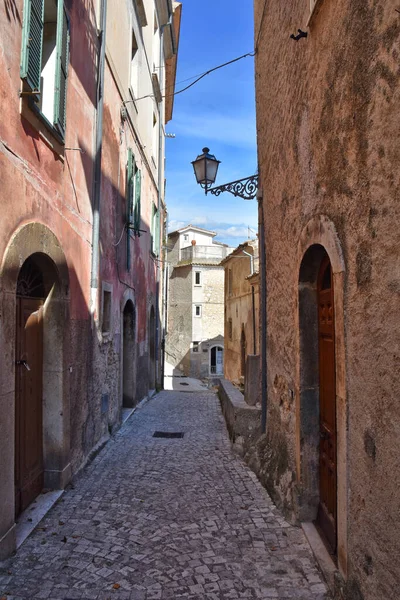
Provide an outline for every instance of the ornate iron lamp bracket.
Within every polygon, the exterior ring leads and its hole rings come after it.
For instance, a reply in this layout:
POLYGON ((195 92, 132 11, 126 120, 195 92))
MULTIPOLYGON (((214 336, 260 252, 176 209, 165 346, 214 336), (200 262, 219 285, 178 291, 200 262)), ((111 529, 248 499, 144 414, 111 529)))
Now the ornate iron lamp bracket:
POLYGON ((235 196, 247 200, 251 200, 255 198, 257 194, 258 188, 258 174, 252 176, 232 182, 218 186, 213 188, 209 188, 204 185, 206 194, 210 193, 217 196, 224 192, 229 192, 235 196))

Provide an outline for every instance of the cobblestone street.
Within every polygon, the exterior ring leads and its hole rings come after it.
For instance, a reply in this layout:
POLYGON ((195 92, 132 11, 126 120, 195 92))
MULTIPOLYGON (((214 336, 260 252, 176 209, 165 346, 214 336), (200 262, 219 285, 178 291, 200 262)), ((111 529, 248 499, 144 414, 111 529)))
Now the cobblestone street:
POLYGON ((326 599, 326 588, 301 529, 290 526, 274 506, 252 472, 232 452, 216 395, 211 392, 185 393, 172 391, 161 393, 138 409, 77 479, 43 520, 14 557, 0 563, 0 598, 15 599, 147 600, 184 598, 217 600, 243 598, 321 600, 326 599), (153 438, 154 431, 185 432, 182 439, 153 438))

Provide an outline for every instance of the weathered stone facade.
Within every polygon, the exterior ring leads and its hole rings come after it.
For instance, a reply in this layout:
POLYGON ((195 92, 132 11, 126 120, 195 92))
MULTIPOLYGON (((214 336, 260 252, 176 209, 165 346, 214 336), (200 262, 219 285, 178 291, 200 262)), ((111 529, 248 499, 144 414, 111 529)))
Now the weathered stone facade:
POLYGON ((216 374, 222 374, 223 365, 222 361, 224 344, 224 268, 218 263, 232 250, 225 245, 213 242, 215 233, 190 225, 168 235, 169 288, 168 295, 168 327, 166 339, 166 360, 186 375, 201 378, 206 378, 216 374))
POLYGON ((224 326, 225 338, 224 373, 225 378, 238 384, 244 382, 247 355, 257 355, 259 351, 259 338, 258 334, 259 320, 258 259, 258 240, 253 240, 239 245, 222 263, 225 270, 225 322, 224 326))
POLYGON ((264 0, 255 0, 256 80, 257 129, 261 198, 260 222, 265 224, 267 308, 267 431, 250 460, 275 499, 294 520, 315 520, 319 498, 318 458, 321 446, 319 426, 319 391, 323 381, 324 362, 318 362, 318 321, 322 322, 318 312, 317 289, 324 289, 317 276, 322 261, 329 259, 332 275, 335 364, 333 385, 336 390, 335 437, 336 455, 337 563, 343 581, 337 592, 350 600, 384 600, 397 597, 400 578, 399 541, 399 495, 400 469, 396 441, 400 423, 398 406, 399 386, 400 326, 399 239, 398 230, 400 185, 398 129, 399 99, 399 51, 400 17, 393 2, 350 0, 312 2, 312 16, 309 0, 270 1, 265 11, 264 0), (309 36, 296 41, 289 38, 301 27, 309 36))
POLYGON ((161 242, 164 220, 164 145, 161 133, 166 117, 172 115, 172 105, 158 98, 155 79, 147 72, 146 83, 154 97, 141 114, 123 101, 132 100, 131 85, 132 28, 139 35, 143 27, 146 46, 138 49, 153 55, 161 87, 174 83, 181 4, 150 0, 140 3, 145 13, 136 14, 131 1, 108 2, 109 11, 104 34, 105 1, 94 3, 84 0, 47 1, 15 0, 0 4, 0 86, 3 106, 0 118, 0 196, 3 212, 0 228, 0 508, 0 558, 15 549, 15 516, 43 489, 62 489, 95 449, 120 425, 122 408, 131 408, 161 381, 160 360, 162 305, 161 242), (126 165, 129 148, 136 157, 135 165, 142 175, 140 221, 141 237, 130 230, 126 165), (145 153, 142 140, 153 140, 145 153), (37 40, 29 33, 38 24, 37 40), (39 39, 39 50, 35 53, 32 45, 39 39), (154 132, 154 114, 158 124, 157 137, 154 132), (168 59, 168 81, 165 77, 165 66, 168 59), (102 63, 102 48, 108 46, 102 63))

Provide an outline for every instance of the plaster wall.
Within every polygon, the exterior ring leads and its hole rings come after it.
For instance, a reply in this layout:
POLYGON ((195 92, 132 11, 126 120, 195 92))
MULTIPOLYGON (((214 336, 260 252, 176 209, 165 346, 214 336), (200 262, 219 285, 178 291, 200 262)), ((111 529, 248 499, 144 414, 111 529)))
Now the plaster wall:
MULTIPOLYGON (((200 319, 193 317, 193 331, 196 324, 201 322, 201 328, 198 332, 201 336, 200 340, 205 340, 212 339, 220 335, 223 336, 224 310, 223 296, 224 284, 224 271, 222 267, 206 267, 202 266, 201 270, 202 278, 201 295, 202 315, 200 319)), ((197 294, 200 288, 194 286, 194 290, 197 294)), ((195 265, 192 270, 198 270, 195 265)))
MULTIPOLYGON (((139 136, 142 149, 153 177, 157 180, 159 167, 164 174, 164 164, 158 165, 159 125, 164 123, 165 114, 163 101, 159 104, 155 98, 152 80, 153 73, 157 77, 161 91, 165 88, 165 58, 162 45, 160 63, 160 29, 154 0, 144 0, 143 4, 146 17, 147 25, 143 25, 139 17, 139 12, 131 0, 115 0, 107 5, 107 62, 119 91, 121 98, 120 109, 123 101, 127 103, 123 107, 128 113, 133 126, 139 136), (136 68, 137 74, 135 82, 133 77, 132 58, 133 34, 137 45, 136 68), (158 33, 153 32, 156 24, 158 33), (154 116, 157 122, 154 126, 154 116)), ((162 136, 162 154, 164 154, 164 136, 162 136)))
POLYGON ((315 230, 333 262, 336 258, 330 246, 337 235, 343 266, 333 265, 337 315, 336 328, 338 450, 343 458, 338 468, 339 545, 338 554, 339 567, 344 580, 343 597, 360 600, 384 600, 397 597, 400 576, 399 547, 398 491, 400 470, 395 441, 399 435, 399 347, 400 273, 398 232, 400 179, 399 171, 398 118, 400 97, 398 55, 400 20, 393 3, 340 0, 334 4, 320 1, 308 28, 308 38, 295 42, 288 37, 300 27, 305 29, 309 14, 309 1, 272 2, 261 26, 263 2, 255 0, 255 35, 259 45, 256 57, 257 126, 260 180, 265 195, 260 207, 265 218, 268 325, 267 350, 268 398, 267 433, 257 447, 261 476, 273 496, 294 521, 300 515, 302 484, 299 474, 299 394, 298 287, 301 252, 316 240, 315 230), (308 222, 316 224, 308 230, 308 222))
MULTIPOLYGON (((20 99, 20 64, 23 12, 23 0, 0 4, 0 86, 2 97, 2 117, 0 121, 0 198, 4 210, 0 225, 0 400, 1 408, 0 439, 6 442, 0 453, 0 557, 12 551, 15 541, 12 532, 14 520, 15 346, 16 284, 20 267, 29 256, 37 252, 48 255, 55 265, 57 288, 46 300, 44 323, 44 384, 43 391, 45 480, 49 486, 64 487, 71 475, 73 458, 71 453, 70 416, 80 414, 79 407, 84 405, 88 414, 86 386, 92 349, 90 329, 89 295, 92 218, 91 193, 92 186, 93 148, 92 126, 95 113, 95 64, 97 53, 96 18, 93 6, 88 2, 66 3, 74 34, 74 42, 71 46, 68 82, 65 145, 61 144, 55 135, 33 112, 26 97, 20 99), (88 154, 66 149, 84 147, 88 154)), ((77 418, 75 422, 74 450, 79 460, 86 454, 85 421, 77 418)))
POLYGON ((180 245, 180 249, 192 246, 192 241, 196 241, 196 245, 209 246, 213 245, 213 240, 214 234, 209 234, 200 232, 196 230, 191 229, 187 229, 179 234, 180 245), (187 236, 187 239, 184 238, 187 236))
MULTIPOLYGON (((150 357, 150 349, 157 335, 159 348, 161 342, 162 282, 162 270, 160 261, 153 253, 152 245, 153 227, 153 206, 160 209, 161 235, 164 218, 163 190, 158 190, 159 173, 157 168, 151 143, 153 117, 145 101, 124 105, 129 108, 127 115, 120 112, 127 94, 123 83, 130 78, 130 61, 125 60, 125 56, 131 56, 131 34, 133 28, 140 47, 141 59, 139 76, 140 90, 146 84, 152 94, 151 75, 146 66, 146 58, 152 61, 154 38, 147 35, 147 28, 153 32, 154 14, 154 3, 145 3, 148 25, 141 27, 131 2, 121 0, 111 7, 108 17, 110 26, 109 49, 109 59, 106 66, 102 164, 101 269, 102 284, 112 290, 112 314, 110 331, 98 337, 94 365, 93 402, 100 406, 102 398, 107 397, 107 406, 100 415, 104 429, 113 428, 119 423, 122 397, 123 366, 127 367, 129 363, 123 361, 122 352, 123 343, 122 316, 128 290, 134 306, 135 339, 135 352, 130 367, 135 373, 134 405, 144 398, 155 385, 153 372, 155 367, 150 357), (140 231, 136 232, 126 229, 127 201, 127 165, 129 148, 133 154, 136 168, 141 172, 140 231), (157 334, 150 329, 150 314, 152 309, 156 312, 157 334), (131 26, 120 29, 120 8, 131 26)), ((159 115, 165 114, 161 102, 159 115)), ((98 317, 101 330, 101 307, 98 317)), ((158 355, 158 376, 161 375, 158 355)))
POLYGON ((169 282, 168 305, 168 327, 166 339, 166 347, 167 361, 183 370, 190 369, 190 350, 192 339, 192 312, 193 308, 192 297, 192 270, 191 266, 181 266, 183 267, 173 268, 170 274, 169 282))

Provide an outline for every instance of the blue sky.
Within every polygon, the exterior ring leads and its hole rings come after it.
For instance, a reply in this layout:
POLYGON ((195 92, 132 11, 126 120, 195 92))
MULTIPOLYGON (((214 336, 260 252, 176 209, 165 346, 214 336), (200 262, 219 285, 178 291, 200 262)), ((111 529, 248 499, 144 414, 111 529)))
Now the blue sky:
MULTIPOLYGON (((255 174, 257 166, 254 87, 254 57, 247 57, 238 62, 211 73, 187 91, 175 96, 173 120, 167 125, 166 131, 177 136, 173 139, 166 139, 167 189, 166 198, 169 215, 169 232, 190 223, 218 232, 216 240, 236 246, 248 238, 248 227, 252 228, 250 234, 253 238, 257 229, 257 200, 245 201, 225 192, 217 198, 204 192, 196 183, 191 163, 206 145, 221 162, 215 186, 255 174)), ((183 0, 183 4, 176 91, 188 85, 191 81, 180 82, 253 50, 253 0, 205 0, 201 1, 183 0)))

